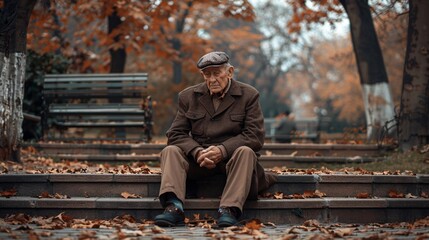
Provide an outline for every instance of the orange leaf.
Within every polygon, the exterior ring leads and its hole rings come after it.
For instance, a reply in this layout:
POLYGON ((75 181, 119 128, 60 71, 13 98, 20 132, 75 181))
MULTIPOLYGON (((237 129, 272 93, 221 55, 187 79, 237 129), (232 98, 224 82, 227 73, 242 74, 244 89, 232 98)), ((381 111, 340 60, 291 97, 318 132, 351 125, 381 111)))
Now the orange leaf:
POLYGON ((389 197, 392 198, 403 198, 406 196, 402 193, 397 192, 399 191, 394 190, 390 190, 388 194, 389 197))
POLYGON ((257 230, 259 230, 261 228, 262 224, 260 220, 258 219, 252 219, 251 221, 247 222, 245 226, 250 229, 257 230))
POLYGON ((15 189, 10 189, 2 192, 0 192, 0 196, 8 198, 16 195, 17 194, 17 190, 15 189))
POLYGON ((49 194, 50 193, 45 191, 41 193, 38 197, 39 198, 51 198, 53 197, 49 194))
POLYGON ((358 193, 356 197, 359 198, 369 198, 370 197, 369 193, 363 192, 362 193, 358 193))
POLYGON ((141 198, 141 197, 140 195, 132 194, 127 192, 123 192, 122 191, 121 196, 126 199, 131 198, 141 198))
POLYGON ((274 198, 277 199, 283 199, 283 195, 285 195, 281 192, 277 192, 274 194, 274 198))

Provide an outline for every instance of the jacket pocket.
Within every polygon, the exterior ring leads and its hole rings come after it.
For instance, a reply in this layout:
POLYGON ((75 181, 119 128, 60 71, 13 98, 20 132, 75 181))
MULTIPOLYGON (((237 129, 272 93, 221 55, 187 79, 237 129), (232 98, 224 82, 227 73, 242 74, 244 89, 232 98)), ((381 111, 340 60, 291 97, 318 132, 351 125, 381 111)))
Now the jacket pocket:
POLYGON ((204 119, 206 114, 205 113, 191 112, 186 112, 185 115, 186 118, 189 119, 189 120, 191 124, 191 131, 192 135, 202 135, 204 132, 204 119))
POLYGON ((230 117, 231 122, 230 126, 231 130, 230 132, 235 135, 236 134, 238 134, 242 132, 244 126, 245 116, 244 114, 231 114, 230 117))

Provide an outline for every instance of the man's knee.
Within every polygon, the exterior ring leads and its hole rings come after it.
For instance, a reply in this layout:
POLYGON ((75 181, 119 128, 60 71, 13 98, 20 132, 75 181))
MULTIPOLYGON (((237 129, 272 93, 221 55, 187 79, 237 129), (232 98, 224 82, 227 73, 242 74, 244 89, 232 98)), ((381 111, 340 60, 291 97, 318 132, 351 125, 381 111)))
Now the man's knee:
POLYGON ((236 161, 241 161, 243 160, 248 161, 252 161, 252 160, 256 162, 257 158, 256 153, 249 147, 245 146, 241 146, 235 150, 231 158, 231 160, 236 161))
POLYGON ((161 151, 160 155, 160 159, 161 163, 166 163, 172 161, 179 161, 183 162, 186 161, 186 157, 182 149, 174 145, 168 145, 161 151))
POLYGON ((169 145, 167 146, 161 151, 161 155, 164 155, 174 153, 182 153, 182 150, 177 146, 173 145, 169 145))
POLYGON ((254 151, 249 147, 245 146, 240 146, 242 147, 238 147, 234 152, 234 154, 239 154, 254 155, 252 156, 256 157, 256 155, 254 151))

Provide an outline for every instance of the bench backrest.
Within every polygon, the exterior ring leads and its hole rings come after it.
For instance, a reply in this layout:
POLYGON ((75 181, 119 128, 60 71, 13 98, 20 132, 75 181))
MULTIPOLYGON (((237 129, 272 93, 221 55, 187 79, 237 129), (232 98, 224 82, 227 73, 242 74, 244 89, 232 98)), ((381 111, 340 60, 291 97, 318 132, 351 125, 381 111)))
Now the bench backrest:
POLYGON ((105 139, 109 138, 113 140, 128 140, 133 139, 139 141, 143 140, 150 141, 152 128, 152 105, 151 98, 147 93, 148 73, 130 73, 96 74, 46 74, 44 81, 42 123, 44 138, 52 140, 76 140, 105 139), (113 138, 109 135, 114 129, 113 138), (55 127, 57 131, 49 130, 55 127), (74 128, 70 132, 68 128, 74 128), (143 133, 146 137, 142 137, 143 133))
POLYGON ((72 99, 77 98, 81 99, 100 98, 141 98, 146 96, 147 80, 147 73, 119 73, 117 74, 49 74, 45 76, 44 83, 44 90, 43 92, 45 99, 49 100, 58 99, 72 99))
MULTIPOLYGON (((317 137, 318 132, 319 128, 319 123, 318 118, 305 118, 301 119, 298 119, 294 120, 298 134, 294 137, 299 138, 307 138, 305 137, 313 138, 317 137)), ((273 139, 277 136, 276 129, 278 122, 278 120, 274 118, 266 118, 264 119, 265 129, 265 137, 268 139, 273 139)))

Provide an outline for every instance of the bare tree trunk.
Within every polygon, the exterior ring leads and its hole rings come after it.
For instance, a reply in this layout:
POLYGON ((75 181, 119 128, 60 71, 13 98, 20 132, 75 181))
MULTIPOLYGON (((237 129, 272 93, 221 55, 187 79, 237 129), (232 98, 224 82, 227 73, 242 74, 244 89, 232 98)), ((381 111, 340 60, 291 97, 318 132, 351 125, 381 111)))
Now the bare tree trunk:
MULTIPOLYGON (((125 68, 126 58, 127 56, 126 51, 124 47, 120 47, 122 48, 114 49, 110 49, 109 52, 111 57, 110 68, 110 73, 123 73, 125 68)), ((117 15, 117 11, 116 10, 109 16, 108 17, 108 33, 110 34, 114 29, 119 27, 122 22, 120 18, 121 17, 117 15)), ((115 36, 114 39, 115 42, 119 42, 121 36, 115 36)))
POLYGON ((22 140, 22 123, 23 119, 22 106, 24 94, 25 67, 26 65, 26 39, 27 29, 32 10, 37 0, 5 0, 3 9, 0 14, 0 69, 1 73, 0 80, 0 161, 20 161, 20 144, 22 140))
POLYGON ((425 0, 409 0, 410 9, 409 14, 409 20, 407 46, 404 69, 401 102, 401 112, 399 122, 399 142, 401 150, 407 150, 414 146, 421 146, 429 143, 429 13, 429 1, 425 0))
POLYGON ((363 98, 367 123, 367 135, 368 141, 375 141, 380 133, 383 126, 389 121, 394 119, 394 107, 391 92, 381 51, 368 4, 368 0, 340 0, 348 15, 350 22, 351 35, 361 84, 363 93, 363 98))
MULTIPOLYGON (((175 60, 173 60, 173 83, 176 84, 180 84, 182 81, 182 68, 183 68, 182 64, 181 59, 183 55, 181 47, 182 47, 182 43, 180 39, 176 37, 174 37, 171 41, 172 46, 174 50, 178 53, 179 53, 179 59, 175 60)), ((181 15, 177 20, 176 22, 176 26, 175 30, 176 34, 181 34, 184 32, 185 22, 186 19, 189 14, 189 10, 192 6, 194 2, 193 0, 186 2, 187 7, 181 15)))
MULTIPOLYGON (((124 47, 116 49, 109 49, 110 57, 110 73, 124 73, 127 55, 124 47)), ((122 20, 118 15, 116 9, 114 9, 113 13, 108 16, 108 33, 110 34, 117 28, 122 24, 122 20)), ((115 133, 116 137, 125 139, 126 135, 126 128, 116 128, 115 133)), ((122 103, 122 99, 109 99, 109 102, 114 103, 122 103)), ((118 35, 113 38, 115 42, 119 42, 122 35, 118 35)))

